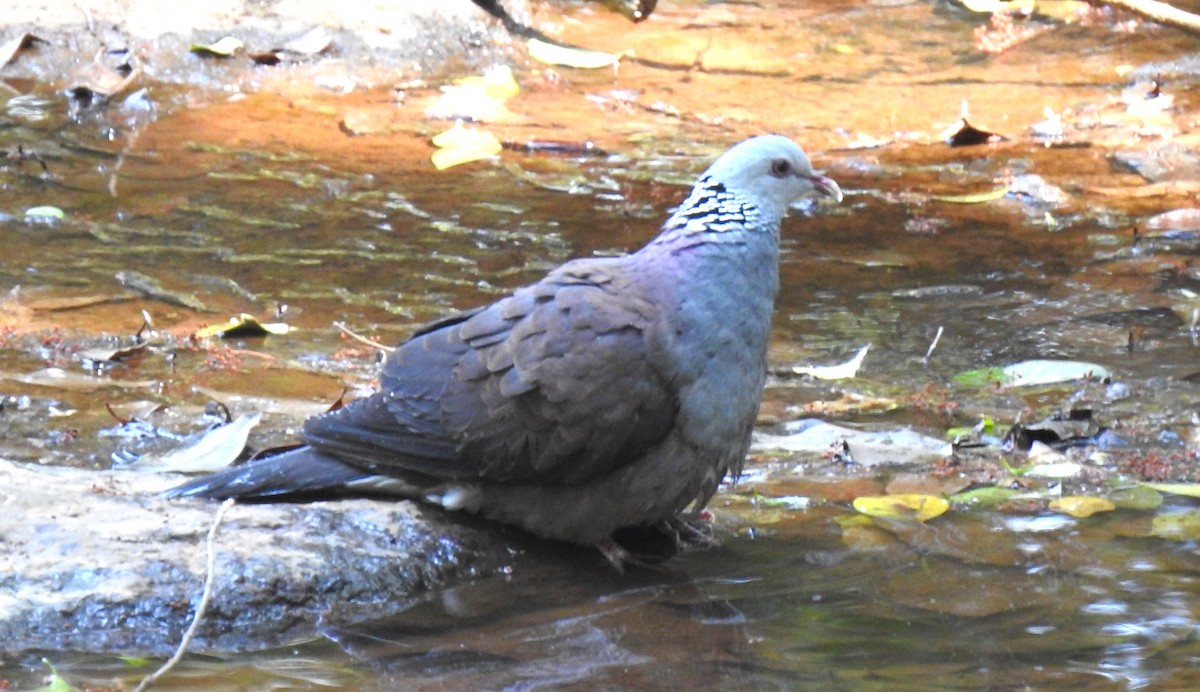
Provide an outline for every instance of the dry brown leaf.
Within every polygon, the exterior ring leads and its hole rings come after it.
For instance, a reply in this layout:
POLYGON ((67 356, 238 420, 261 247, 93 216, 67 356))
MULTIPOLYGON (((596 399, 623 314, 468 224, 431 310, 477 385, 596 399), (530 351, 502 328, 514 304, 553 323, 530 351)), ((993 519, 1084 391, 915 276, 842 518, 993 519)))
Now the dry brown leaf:
POLYGON ((4 67, 14 59, 21 52, 27 50, 40 43, 46 43, 48 42, 33 34, 26 32, 5 43, 0 46, 0 68, 4 67))

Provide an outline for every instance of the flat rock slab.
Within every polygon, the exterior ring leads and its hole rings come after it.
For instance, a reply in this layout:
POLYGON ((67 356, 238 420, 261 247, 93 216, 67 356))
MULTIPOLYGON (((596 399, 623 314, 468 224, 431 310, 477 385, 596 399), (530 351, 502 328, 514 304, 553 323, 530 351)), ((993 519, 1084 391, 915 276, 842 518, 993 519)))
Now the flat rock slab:
MULTIPOLYGON (((156 493, 180 481, 181 477, 126 471, 96 471, 23 465, 0 460, 0 654, 40 649, 165 655, 176 647, 201 596, 207 561, 205 539, 220 504, 198 500, 162 500, 156 493)), ((365 500, 348 500, 297 505, 232 505, 225 514, 216 538, 216 578, 213 596, 190 651, 237 651, 264 648, 317 636, 318 625, 346 624, 398 612, 414 594, 453 578, 488 553, 486 535, 412 503, 365 500)))

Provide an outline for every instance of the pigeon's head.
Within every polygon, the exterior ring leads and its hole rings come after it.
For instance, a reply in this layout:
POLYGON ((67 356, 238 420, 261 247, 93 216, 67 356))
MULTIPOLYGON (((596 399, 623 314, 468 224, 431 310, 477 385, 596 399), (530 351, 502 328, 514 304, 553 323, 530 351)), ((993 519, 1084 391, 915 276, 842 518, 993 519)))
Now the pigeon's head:
POLYGON ((781 218, 791 204, 807 197, 824 196, 840 203, 843 196, 838 184, 830 178, 815 173, 807 156, 801 148, 788 138, 777 135, 763 135, 741 142, 726 152, 705 172, 705 176, 719 182, 728 190, 742 196, 768 214, 781 218))

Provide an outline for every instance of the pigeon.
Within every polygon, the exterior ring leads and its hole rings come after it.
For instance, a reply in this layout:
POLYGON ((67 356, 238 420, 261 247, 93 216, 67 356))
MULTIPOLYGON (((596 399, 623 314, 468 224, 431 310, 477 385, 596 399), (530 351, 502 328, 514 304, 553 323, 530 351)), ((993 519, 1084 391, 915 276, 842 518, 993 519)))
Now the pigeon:
POLYGON ((304 422, 301 447, 191 481, 167 491, 167 496, 258 501, 289 501, 349 495, 399 495, 513 525, 539 537, 598 547, 618 566, 628 556, 612 537, 615 531, 640 527, 671 527, 705 506, 726 476, 740 474, 765 385, 770 324, 779 284, 780 224, 790 205, 806 198, 843 199, 838 183, 814 171, 803 149, 785 136, 763 135, 739 143, 714 161, 650 243, 627 256, 576 258, 496 303, 424 326, 392 352, 382 366, 378 392, 304 422))

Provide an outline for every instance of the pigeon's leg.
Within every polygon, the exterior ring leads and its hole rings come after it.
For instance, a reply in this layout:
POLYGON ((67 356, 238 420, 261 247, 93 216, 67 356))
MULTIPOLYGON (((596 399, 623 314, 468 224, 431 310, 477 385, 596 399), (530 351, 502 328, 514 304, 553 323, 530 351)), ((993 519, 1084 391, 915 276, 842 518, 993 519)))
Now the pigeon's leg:
POLYGON ((610 537, 598 542, 595 546, 617 571, 619 573, 624 573, 624 565, 628 562, 637 562, 631 553, 610 537))
POLYGON ((662 569, 655 561, 648 561, 634 554, 610 537, 595 544, 595 546, 613 566, 617 572, 623 574, 626 566, 630 565, 646 569, 662 569))

